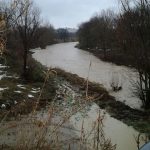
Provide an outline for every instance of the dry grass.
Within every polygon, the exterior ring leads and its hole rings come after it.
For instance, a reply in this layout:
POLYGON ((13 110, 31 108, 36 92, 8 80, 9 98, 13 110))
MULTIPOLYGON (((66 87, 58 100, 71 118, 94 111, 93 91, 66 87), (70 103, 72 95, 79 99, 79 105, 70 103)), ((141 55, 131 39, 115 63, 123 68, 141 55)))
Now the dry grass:
MULTIPOLYGON (((24 119, 21 115, 20 117, 20 121, 13 121, 7 124, 5 121, 5 118, 6 120, 8 114, 13 112, 15 110, 7 112, 3 119, 1 123, 1 127, 3 126, 0 133, 2 134, 8 131, 12 131, 17 130, 19 134, 17 135, 18 139, 16 144, 12 146, 8 147, 16 150, 24 149, 28 150, 33 149, 56 149, 54 150, 61 149, 92 149, 99 150, 97 149, 105 150, 109 149, 107 150, 115 149, 115 146, 112 146, 111 141, 106 139, 104 134, 103 129, 102 121, 104 116, 99 115, 96 122, 93 124, 95 124, 94 128, 90 131, 88 135, 84 135, 84 122, 80 131, 82 136, 78 137, 70 137, 70 135, 68 139, 62 139, 67 135, 62 135, 61 130, 64 129, 64 125, 68 122, 70 118, 78 112, 79 112, 85 109, 86 105, 80 105, 74 109, 71 113, 65 114, 58 122, 54 124, 53 119, 56 113, 59 113, 59 107, 55 106, 55 102, 50 104, 50 105, 45 106, 47 107, 46 115, 47 115, 46 119, 42 120, 38 119, 37 114, 37 109, 40 104, 40 98, 42 94, 42 92, 48 80, 49 76, 51 73, 55 73, 55 75, 57 71, 52 70, 48 70, 46 74, 45 81, 42 88, 38 98, 36 102, 32 104, 33 103, 28 103, 29 105, 25 104, 27 103, 22 103, 18 106, 23 110, 27 107, 31 107, 33 111, 32 112, 29 116, 25 116, 25 118, 24 119), (94 132, 94 137, 89 139, 90 135, 92 135, 93 133, 94 132), (88 144, 93 142, 93 145, 88 144), (6 123, 5 127, 3 122, 4 123, 6 123)), ((2 145, 2 148, 5 149, 6 145, 2 145)), ((68 95, 64 95, 65 98, 68 95)), ((70 131, 69 127, 67 131, 70 131)), ((16 106, 16 110, 18 109, 16 106)))
POLYGON ((3 14, 1 14, 0 17, 0 56, 2 56, 5 50, 6 46, 6 26, 5 19, 3 14))
MULTIPOLYGON (((0 138, 2 139, 4 138, 4 144, 1 145, 1 149, 22 150, 42 149, 45 150, 49 149, 53 150, 68 149, 68 150, 75 149, 83 149, 100 150, 98 149, 105 150, 114 150, 116 146, 112 146, 111 141, 106 139, 103 131, 103 127, 102 123, 103 117, 101 117, 100 112, 94 127, 89 135, 84 134, 84 123, 82 124, 81 133, 80 137, 69 137, 68 139, 64 138, 67 135, 62 135, 61 130, 65 127, 63 127, 69 120, 72 116, 81 111, 85 109, 86 105, 80 105, 70 113, 63 116, 63 118, 54 124, 53 119, 54 115, 59 112, 59 108, 55 107, 55 102, 48 105, 46 105, 47 115, 46 119, 39 119, 37 115, 38 113, 38 107, 39 109, 41 104, 40 102, 41 96, 51 74, 57 75, 58 73, 57 71, 48 69, 48 70, 45 74, 45 80, 41 89, 39 96, 36 100, 31 102, 29 101, 23 101, 18 104, 8 111, 4 111, 3 118, 0 123, 1 130, 0 131, 0 138), (11 138, 10 134, 12 133, 17 135, 16 143, 6 144, 10 142, 5 139, 6 137, 11 138), (11 114, 13 116, 17 116, 17 121, 15 120, 7 122, 7 117, 11 114), (21 112, 28 113, 29 109, 33 111, 29 115, 21 116, 21 112), (94 138, 89 140, 90 135, 94 132, 94 138), (89 145, 93 140, 93 146, 89 145)), ((6 25, 4 16, 1 13, 0 20, 0 55, 2 56, 6 48, 6 25)), ((88 99, 89 96, 88 93, 89 88, 92 89, 92 84, 90 84, 87 77, 87 81, 85 87, 86 98, 88 99)), ((82 82, 79 78, 76 82, 77 84, 82 82)), ((13 7, 16 7, 17 4, 15 0, 13 7)), ((90 69, 91 64, 90 62, 89 71, 90 73, 90 69)), ((102 99, 103 97, 105 95, 102 95, 102 99)), ((66 95, 63 96, 66 97, 66 95)), ((88 75, 89 77, 89 72, 88 75)))
MULTIPOLYGON (((63 71, 59 69, 53 69, 55 70, 49 69, 45 74, 45 80, 42 87, 39 95, 37 99, 33 101, 28 100, 22 101, 15 106, 11 110, 3 112, 3 118, 0 123, 1 130, 0 131, 0 138, 2 139, 4 138, 4 143, 6 143, 1 145, 0 149, 13 150, 36 150, 40 149, 47 150, 57 150, 64 149, 68 150, 77 149, 82 150, 80 149, 95 150, 116 150, 116 145, 111 144, 111 140, 107 139, 103 130, 103 120, 105 116, 101 115, 100 111, 97 119, 94 123, 93 128, 87 134, 84 128, 84 120, 81 127, 81 129, 77 132, 80 132, 80 136, 73 136, 62 133, 62 130, 66 129, 70 132, 73 131, 73 135, 75 131, 66 125, 69 121, 72 116, 79 112, 84 110, 87 105, 87 102, 94 101, 98 96, 100 100, 101 99, 105 99, 109 98, 109 96, 105 89, 96 84, 92 83, 88 81, 90 70, 92 63, 90 62, 87 80, 80 78, 76 75, 67 74, 63 71), (55 76, 60 75, 75 85, 82 84, 81 88, 85 93, 84 97, 86 101, 79 105, 73 108, 71 113, 62 112, 62 108, 55 105, 55 101, 50 104, 45 101, 41 101, 41 97, 44 89, 48 81, 51 74, 55 76), (46 118, 39 119, 38 114, 41 110, 41 105, 44 105, 46 109, 46 118), (11 138, 10 134, 16 134, 17 140, 12 144, 7 144, 7 139, 5 142, 5 137, 11 138), (60 113, 62 113, 61 118, 57 122, 53 122, 54 116, 60 113), (17 120, 13 120, 8 122, 6 120, 9 115, 11 116, 15 116, 17 120), (100 92, 100 94, 95 96, 94 93, 96 92, 100 92), (28 115, 26 114, 31 113, 28 115), (27 115, 20 115, 25 114, 27 115)), ((2 15, 0 18, 0 55, 2 56, 5 50, 6 43, 5 34, 5 20, 2 15)), ((68 95, 64 95, 64 97, 68 97, 68 95)))

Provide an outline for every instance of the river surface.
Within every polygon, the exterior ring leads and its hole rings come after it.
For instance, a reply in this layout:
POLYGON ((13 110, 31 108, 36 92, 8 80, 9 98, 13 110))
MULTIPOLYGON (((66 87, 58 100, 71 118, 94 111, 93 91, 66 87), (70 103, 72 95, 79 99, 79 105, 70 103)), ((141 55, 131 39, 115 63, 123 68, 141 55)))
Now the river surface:
MULTIPOLYGON (((48 67, 57 67, 69 72, 74 73, 84 78, 88 77, 90 81, 93 81, 101 84, 108 90, 111 95, 115 96, 116 100, 121 101, 133 108, 140 109, 141 105, 140 100, 136 96, 132 94, 131 81, 136 81, 137 74, 135 70, 127 67, 114 65, 114 64, 104 62, 100 60, 88 52, 73 47, 78 43, 74 42, 70 42, 72 43, 67 43, 57 44, 50 46, 43 50, 39 49, 35 49, 34 52, 33 57, 38 61, 44 65, 48 67), (116 93, 111 90, 111 86, 112 81, 122 86, 122 90, 116 93), (89 76, 87 75, 90 70, 89 76)), ((106 117, 104 121, 104 128, 106 136, 112 140, 113 144, 117 144, 117 150, 136 150, 137 146, 135 141, 135 137, 139 133, 131 127, 129 127, 121 122, 113 118, 106 114, 106 117)), ((70 120, 73 126, 77 129, 81 129, 83 120, 84 119, 85 129, 89 132, 92 127, 92 125, 98 116, 98 111, 99 107, 94 103, 88 113, 88 117, 84 118, 79 114, 74 115, 70 120), (81 119, 74 119, 78 117, 81 119)), ((79 134, 81 133, 76 133, 79 134)))
POLYGON ((132 83, 135 81, 137 74, 135 70, 124 66, 118 66, 114 64, 101 61, 101 60, 94 56, 90 53, 76 48, 74 46, 78 43, 74 42, 69 43, 57 44, 56 44, 52 46, 48 46, 45 50, 36 50, 34 54, 33 53, 33 57, 44 65, 48 67, 57 67, 65 70, 66 71, 74 73, 80 76, 80 77, 87 78, 89 70, 90 68, 89 79, 91 81, 93 81, 101 84, 108 90, 111 95, 115 96, 116 100, 122 101, 123 102, 130 106, 130 107, 140 109, 141 105, 141 101, 134 95, 132 91, 133 91, 132 83), (110 86, 112 82, 114 82, 120 86, 122 86, 122 90, 118 92, 113 92, 111 86, 110 86), (91 67, 89 67, 89 66, 91 62, 91 67))

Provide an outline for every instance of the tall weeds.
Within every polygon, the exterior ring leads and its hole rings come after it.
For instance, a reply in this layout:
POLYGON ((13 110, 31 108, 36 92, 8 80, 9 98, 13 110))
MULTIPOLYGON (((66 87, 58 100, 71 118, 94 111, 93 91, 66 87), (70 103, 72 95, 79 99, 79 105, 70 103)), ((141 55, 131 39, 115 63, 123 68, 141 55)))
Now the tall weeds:
MULTIPOLYGON (((76 129, 69 130, 71 129, 64 124, 68 124, 70 118, 78 112, 83 111, 86 107, 86 105, 80 105, 74 108, 72 112, 67 114, 60 119, 55 123, 53 120, 55 115, 59 113, 59 109, 60 108, 55 105, 55 101, 51 103, 52 104, 46 106, 46 114, 42 115, 47 117, 45 119, 43 118, 39 119, 38 115, 40 111, 36 111, 42 94, 43 89, 44 89, 49 77, 51 73, 56 71, 48 70, 45 76, 45 81, 42 88, 38 98, 33 107, 33 111, 32 112, 29 116, 23 117, 22 117, 20 121, 8 122, 10 123, 4 122, 4 119, 8 118, 5 116, 1 125, 2 128, 3 123, 7 123, 6 124, 1 130, 7 133, 11 131, 15 132, 19 132, 18 136, 17 143, 10 148, 14 149, 18 149, 16 150, 24 149, 28 150, 33 149, 89 149, 89 150, 93 149, 97 150, 99 149, 106 150, 106 147, 110 150, 109 148, 114 149, 115 147, 109 142, 105 139, 105 134, 104 136, 102 121, 103 123, 103 117, 101 117, 100 112, 97 120, 95 123, 95 128, 94 128, 90 131, 88 135, 86 134, 85 133, 84 126, 84 122, 82 123, 82 127, 80 131, 78 132, 81 132, 81 136, 75 136, 67 138, 63 138, 68 135, 63 135, 62 131, 65 127, 70 133, 70 131, 74 131, 76 129), (95 145, 97 146, 88 146, 90 145, 88 144, 92 142, 97 144, 95 145), (89 138, 94 132, 94 136, 93 139, 89 138)), ((69 95, 64 95, 65 98, 69 95)))
MULTIPOLYGON (((11 110, 5 112, 3 118, 0 123, 1 130, 0 131, 0 138, 4 138, 4 144, 1 145, 1 149, 24 150, 30 150, 34 149, 38 150, 43 149, 55 149, 53 150, 67 149, 69 150, 74 149, 103 150, 114 150, 115 148, 109 140, 106 140, 103 130, 103 117, 101 117, 100 112, 96 122, 95 123, 95 127, 90 131, 88 135, 85 134, 84 125, 84 121, 83 121, 81 130, 78 132, 81 132, 81 136, 74 136, 66 138, 66 135, 61 134, 65 127, 70 132, 70 128, 65 126, 69 121, 70 118, 77 113, 85 109, 86 105, 80 105, 73 110, 72 112, 67 114, 62 118, 55 123, 53 120, 55 115, 59 112, 59 108, 55 107, 55 100, 50 104, 46 106, 46 114, 44 114, 44 118, 39 119, 39 113, 40 113, 37 109, 40 104, 40 100, 44 89, 49 79, 51 74, 57 75, 57 72, 54 70, 48 69, 45 74, 45 78, 44 82, 37 99, 35 102, 30 102, 31 107, 32 111, 29 115, 22 116, 17 114, 20 120, 6 121, 9 114, 15 111, 16 107, 11 110), (6 141, 12 136, 9 134, 15 135, 16 142, 10 141, 12 142, 6 141), (94 138, 92 139, 88 138, 94 133, 94 138), (94 146, 89 146, 91 142, 94 143, 94 146)), ((0 14, 0 55, 2 56, 6 48, 6 32, 7 28, 6 27, 5 16, 2 14, 0 14)), ((88 74, 86 85, 86 99, 88 99, 89 74, 92 63, 90 62, 88 74)), ((23 109, 27 106, 26 102, 22 101, 22 102, 18 104, 23 109)), ((12 6, 16 8, 16 3, 12 6)), ((65 94, 64 97, 68 97, 65 94)), ((72 129, 73 131, 76 129, 72 129)))

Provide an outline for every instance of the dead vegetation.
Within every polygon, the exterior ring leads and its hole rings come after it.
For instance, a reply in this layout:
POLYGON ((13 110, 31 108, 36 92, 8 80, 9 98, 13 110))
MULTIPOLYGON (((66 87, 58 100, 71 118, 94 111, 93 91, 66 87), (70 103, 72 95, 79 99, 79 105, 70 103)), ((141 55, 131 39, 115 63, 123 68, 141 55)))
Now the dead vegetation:
MULTIPOLYGON (((105 133, 103 131, 103 122, 104 116, 100 112, 93 128, 87 136, 84 130, 84 123, 82 124, 79 137, 70 137, 66 139, 66 134, 63 134, 61 130, 64 129, 64 126, 74 114, 83 110, 86 106, 85 104, 96 101, 104 108, 108 106, 114 109, 115 107, 118 108, 121 106, 127 108, 127 107, 120 103, 114 101, 113 97, 109 96, 108 92, 98 84, 89 82, 87 78, 87 82, 83 78, 79 78, 77 75, 73 75, 65 72, 59 69, 49 69, 45 74, 44 79, 44 83, 37 83, 41 88, 38 94, 33 98, 24 96, 24 95, 18 94, 14 95, 14 90, 18 90, 13 86, 19 81, 16 79, 10 79, 6 78, 1 81, 1 84, 6 84, 6 81, 11 87, 11 89, 5 90, 2 94, 2 100, 6 101, 11 99, 11 98, 15 99, 14 105, 0 110, 1 118, 0 126, 1 128, 0 133, 0 137, 1 141, 4 140, 0 147, 1 149, 12 150, 17 150, 48 149, 52 149, 56 150, 65 149, 71 150, 72 149, 105 150, 115 150, 117 145, 113 145, 110 140, 105 137, 105 133), (73 104, 72 111, 69 113, 59 111, 63 108, 58 107, 53 100, 59 99, 56 93, 55 94, 56 89, 52 86, 50 86, 50 79, 54 79, 49 76, 52 74, 55 76, 55 81, 60 81, 65 80, 73 85, 78 87, 79 91, 81 91, 83 100, 79 101, 81 99, 76 99, 75 104, 73 104), (61 114, 62 119, 58 119, 58 122, 53 122, 53 117, 60 112, 61 114), (16 142, 7 144, 13 135, 17 136, 16 142), (44 113, 46 113, 46 118, 44 119, 45 114, 42 113, 42 118, 39 118, 38 113, 43 110, 44 107, 44 113), (92 140, 88 138, 94 133, 92 140), (52 94, 54 96, 53 99, 51 98, 52 94), (17 99, 17 103, 15 102, 17 99)), ((5 48, 5 38, 3 37, 0 41, 0 54, 3 55, 5 48)), ((72 102, 73 97, 64 93, 63 93, 61 101, 67 100, 72 102)), ((1 17, 0 24, 1 33, 4 35, 3 28, 5 24, 3 17, 1 17)), ((35 83, 32 83, 34 86, 26 87, 27 91, 28 90, 34 87, 35 83)), ((114 116, 117 116, 118 111, 116 111, 114 116)), ((66 127, 70 131, 70 127, 66 127)), ((32 70, 32 66, 30 71, 32 70)), ((109 110, 111 113, 113 112, 109 110)))
MULTIPOLYGON (((52 120, 54 116, 54 114, 59 113, 60 109, 59 107, 55 105, 55 102, 49 103, 45 103, 48 101, 42 101, 41 99, 41 95, 44 88, 47 83, 47 80, 50 72, 48 71, 45 79, 46 79, 40 94, 39 93, 39 98, 38 98, 34 101, 29 100, 25 102, 22 102, 18 104, 10 110, 6 112, 5 113, 2 120, 1 125, 3 125, 3 128, 1 128, 1 135, 3 135, 2 132, 6 133, 11 130, 13 131, 15 129, 19 130, 19 140, 15 145, 10 147, 5 145, 0 145, 3 149, 7 148, 16 149, 66 149, 82 149, 96 149, 94 150, 103 149, 101 150, 108 149, 115 149, 115 146, 112 146, 111 141, 107 140, 104 135, 102 128, 102 123, 103 117, 99 114, 97 121, 95 123, 95 129, 92 131, 90 131, 91 135, 95 130, 95 135, 93 141, 92 139, 88 139, 89 135, 87 137, 83 136, 84 130, 84 123, 81 130, 81 137, 77 138, 78 137, 74 137, 70 139, 61 139, 60 133, 61 135, 60 129, 64 128, 63 127, 73 115, 85 109, 86 105, 83 103, 87 104, 87 101, 83 101, 76 106, 77 100, 78 102, 79 97, 77 97, 77 98, 74 105, 74 109, 69 113, 64 113, 64 115, 53 127, 53 122, 52 120), (44 103, 46 110, 47 115, 46 119, 42 120, 38 119, 37 115, 37 111, 41 109, 43 103, 44 103), (20 121, 14 123, 10 121, 8 125, 5 121, 9 115, 9 114, 13 115, 17 115, 20 121), (29 116, 24 118, 22 115, 28 113, 31 112, 29 116), (91 143, 92 140, 94 144, 95 145, 89 146, 88 147, 89 142, 91 143)), ((62 72, 63 78, 62 76, 60 80, 62 81, 65 76, 66 78, 72 82, 75 81, 70 79, 72 74, 68 74, 64 72, 62 72)), ((62 104, 63 100, 64 99, 68 99, 69 102, 70 100, 70 96, 64 93, 63 98, 61 101, 62 104)), ((76 79, 75 84, 83 83, 83 79, 77 78, 76 79)), ((54 71, 57 73, 57 78, 61 71, 61 70, 54 71)), ((89 85, 89 90, 94 88, 94 85, 89 85)), ((83 90, 86 92, 86 89, 83 90)), ((86 95, 80 97, 82 97, 82 98, 86 95)), ((54 72, 53 69, 52 72, 54 72)), ((104 89, 101 90, 104 91, 104 89)))

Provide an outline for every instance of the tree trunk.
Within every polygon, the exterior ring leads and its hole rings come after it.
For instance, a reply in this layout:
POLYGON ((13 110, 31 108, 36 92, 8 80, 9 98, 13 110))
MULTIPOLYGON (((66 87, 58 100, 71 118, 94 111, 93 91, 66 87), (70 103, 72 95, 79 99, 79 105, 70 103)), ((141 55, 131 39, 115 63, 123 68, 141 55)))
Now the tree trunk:
POLYGON ((103 49, 104 55, 104 60, 106 60, 106 42, 104 41, 103 49))
POLYGON ((25 80, 27 77, 27 61, 28 51, 26 47, 24 50, 23 63, 23 76, 25 80))

